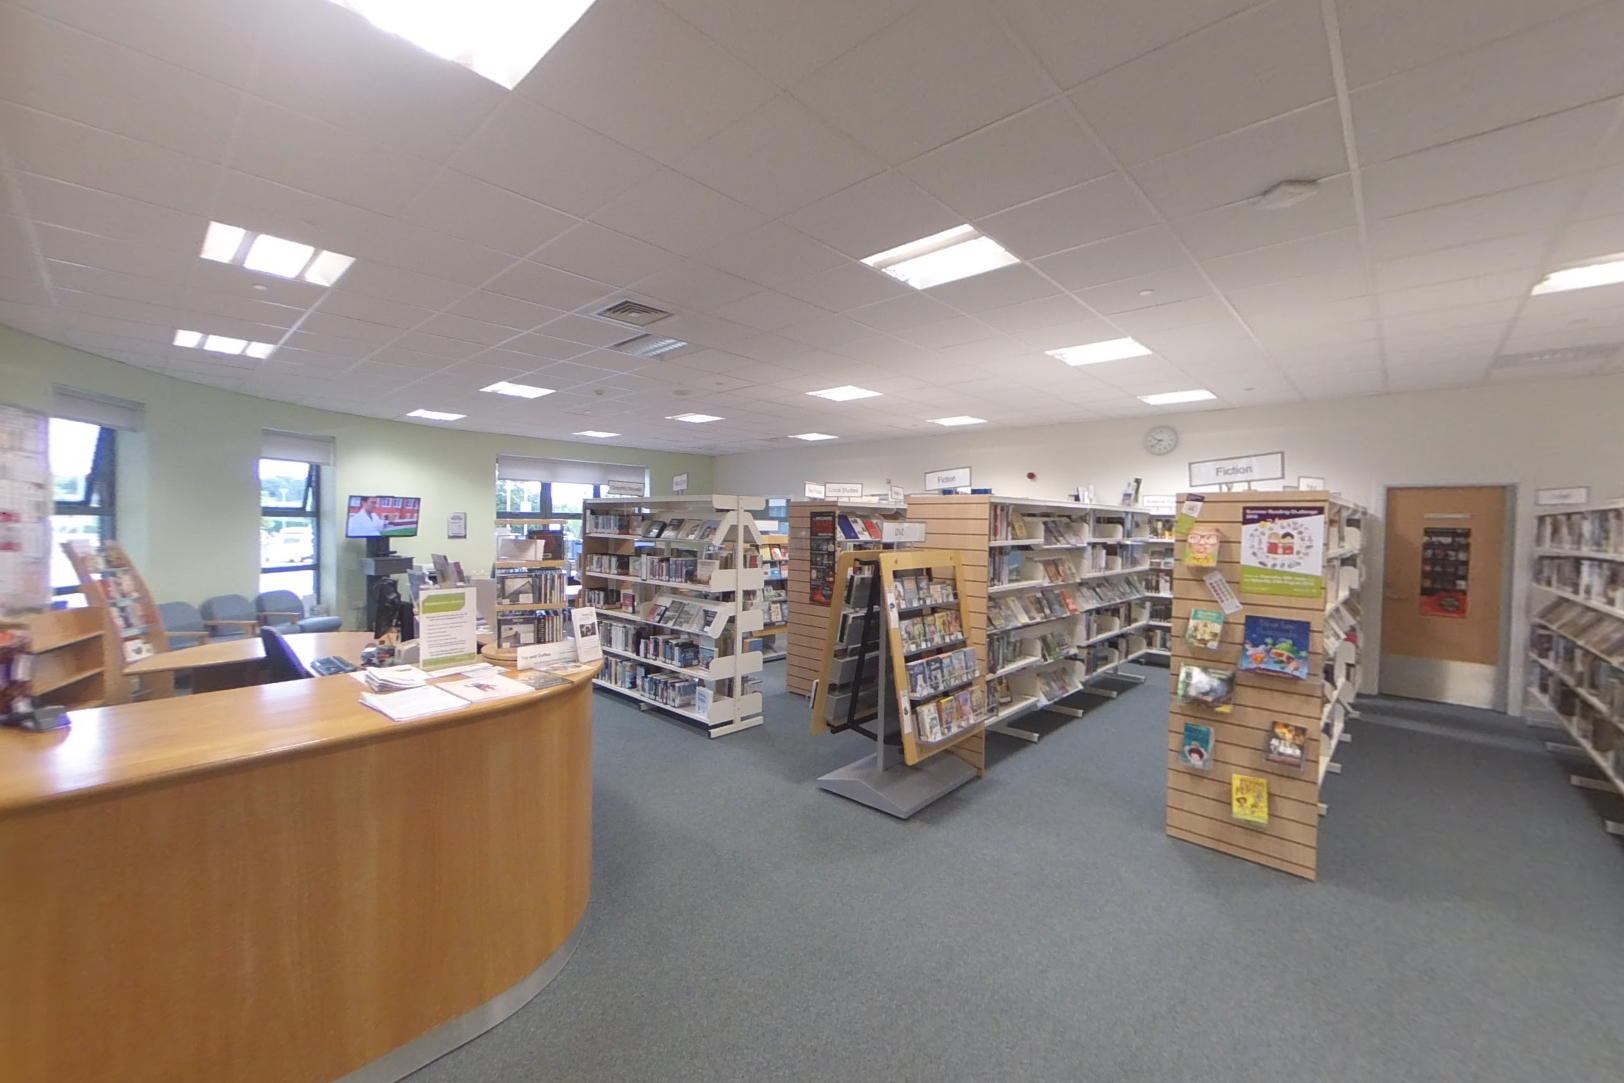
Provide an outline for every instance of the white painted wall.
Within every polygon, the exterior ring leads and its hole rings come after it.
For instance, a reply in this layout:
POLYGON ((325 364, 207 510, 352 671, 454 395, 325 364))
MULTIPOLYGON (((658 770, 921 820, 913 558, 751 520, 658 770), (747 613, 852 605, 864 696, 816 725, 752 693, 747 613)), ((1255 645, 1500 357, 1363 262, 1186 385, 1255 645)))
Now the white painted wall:
MULTIPOLYGON (((1001 494, 1065 499, 1079 485, 1094 485, 1097 500, 1115 502, 1125 481, 1142 476, 1146 494, 1180 492, 1188 486, 1188 461, 1283 450, 1289 483, 1299 475, 1323 476, 1331 489, 1381 514, 1387 486, 1505 484, 1518 486, 1509 661, 1510 710, 1521 711, 1534 489, 1587 484, 1594 501, 1624 496, 1624 374, 1592 378, 1503 384, 1474 388, 1215 411, 1181 411, 1144 419, 1092 422, 1000 432, 950 431, 940 436, 868 443, 809 445, 780 452, 720 456, 716 463, 718 491, 800 496, 805 481, 862 481, 881 493, 888 479, 917 492, 925 471, 969 464, 975 486, 1001 494), (1142 434, 1157 423, 1170 423, 1182 434, 1178 450, 1162 458, 1143 451, 1142 434)), ((1380 621, 1381 530, 1379 521, 1366 532, 1373 544, 1367 561, 1366 626, 1372 664, 1367 670, 1366 691, 1377 688, 1380 621)))

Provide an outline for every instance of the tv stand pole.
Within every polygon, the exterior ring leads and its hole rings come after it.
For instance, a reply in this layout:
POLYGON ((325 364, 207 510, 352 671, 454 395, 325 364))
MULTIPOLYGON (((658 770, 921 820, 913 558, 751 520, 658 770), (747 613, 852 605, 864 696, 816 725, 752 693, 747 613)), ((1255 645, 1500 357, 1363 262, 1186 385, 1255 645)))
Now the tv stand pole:
POLYGON ((366 629, 373 629, 376 617, 376 587, 380 580, 411 571, 413 558, 396 554, 391 550, 388 537, 378 536, 366 538, 366 554, 361 560, 361 570, 366 578, 365 609, 366 629))

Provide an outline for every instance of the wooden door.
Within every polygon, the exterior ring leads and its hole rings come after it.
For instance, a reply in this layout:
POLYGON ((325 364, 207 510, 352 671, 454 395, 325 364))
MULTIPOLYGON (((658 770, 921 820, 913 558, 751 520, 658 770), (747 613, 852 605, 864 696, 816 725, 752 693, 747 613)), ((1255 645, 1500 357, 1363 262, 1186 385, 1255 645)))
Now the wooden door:
POLYGON ((1503 641, 1508 493, 1504 486, 1390 488, 1386 504, 1380 690, 1387 694, 1493 709, 1503 707, 1500 667, 1503 641))

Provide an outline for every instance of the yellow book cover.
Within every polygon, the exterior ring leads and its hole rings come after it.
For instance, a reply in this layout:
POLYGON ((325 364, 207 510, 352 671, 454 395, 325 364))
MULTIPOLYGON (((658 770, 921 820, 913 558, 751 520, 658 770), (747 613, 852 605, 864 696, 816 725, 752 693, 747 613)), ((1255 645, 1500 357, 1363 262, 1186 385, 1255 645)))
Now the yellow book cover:
POLYGON ((1222 534, 1215 528, 1198 528, 1190 530, 1187 536, 1184 563, 1191 567, 1217 567, 1222 534))
POLYGON ((1235 819, 1245 823, 1266 827, 1269 821, 1269 804, 1267 779, 1236 774, 1232 778, 1232 814, 1235 819))

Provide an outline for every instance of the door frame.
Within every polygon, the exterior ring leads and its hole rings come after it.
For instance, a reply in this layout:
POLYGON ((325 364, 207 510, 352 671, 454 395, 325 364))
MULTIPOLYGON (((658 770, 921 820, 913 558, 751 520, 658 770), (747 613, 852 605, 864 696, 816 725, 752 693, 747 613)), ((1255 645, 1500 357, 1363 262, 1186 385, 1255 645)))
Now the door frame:
MULTIPOLYGON (((1381 527, 1379 568, 1367 570, 1366 611, 1368 624, 1373 624, 1376 635, 1375 665, 1369 668, 1371 691, 1380 694, 1381 661, 1385 651, 1382 629, 1385 613, 1384 579, 1386 568, 1387 511, 1390 491, 1400 489, 1427 488, 1497 488, 1506 492, 1501 596, 1498 623, 1500 631, 1497 669, 1493 699, 1495 712, 1511 714, 1513 707, 1521 711, 1521 696, 1513 705, 1511 693, 1513 687, 1513 663, 1521 659, 1512 652, 1519 632, 1526 638, 1526 621, 1518 620, 1529 588, 1516 577, 1519 553, 1518 514, 1520 492, 1518 483, 1470 482, 1449 482, 1378 483, 1379 509, 1372 509, 1381 527), (1381 604, 1374 620, 1370 619, 1368 600, 1371 587, 1376 591, 1381 604)), ((1515 675, 1520 681, 1522 675, 1520 665, 1515 675)))

